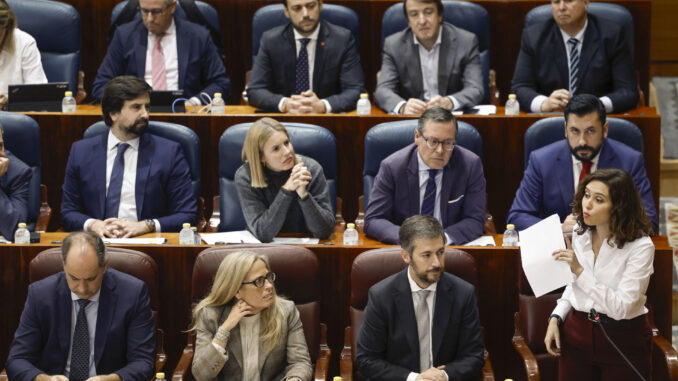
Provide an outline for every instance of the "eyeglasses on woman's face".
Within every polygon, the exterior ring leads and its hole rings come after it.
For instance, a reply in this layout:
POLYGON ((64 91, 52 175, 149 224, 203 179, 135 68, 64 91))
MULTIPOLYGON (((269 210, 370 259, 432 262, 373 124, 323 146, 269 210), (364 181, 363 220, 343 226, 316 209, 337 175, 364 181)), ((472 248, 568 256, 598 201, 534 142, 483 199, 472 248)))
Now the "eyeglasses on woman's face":
POLYGON ((252 281, 246 282, 242 282, 242 286, 243 285, 251 284, 258 288, 260 288, 264 287, 265 283, 266 279, 267 280, 272 284, 275 282, 276 278, 276 274, 273 272, 268 272, 265 276, 261 276, 257 278, 252 281))

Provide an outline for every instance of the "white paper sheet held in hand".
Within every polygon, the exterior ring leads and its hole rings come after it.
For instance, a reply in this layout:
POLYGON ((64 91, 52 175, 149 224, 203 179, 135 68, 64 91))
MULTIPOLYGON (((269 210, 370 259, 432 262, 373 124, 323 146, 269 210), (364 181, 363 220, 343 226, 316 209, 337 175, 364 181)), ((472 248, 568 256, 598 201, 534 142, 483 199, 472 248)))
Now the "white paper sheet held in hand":
POLYGON ((524 230, 519 232, 522 267, 525 274, 534 293, 538 297, 570 283, 572 279, 572 274, 569 265, 565 262, 554 260, 552 254, 557 249, 566 249, 559 216, 555 214, 524 230))

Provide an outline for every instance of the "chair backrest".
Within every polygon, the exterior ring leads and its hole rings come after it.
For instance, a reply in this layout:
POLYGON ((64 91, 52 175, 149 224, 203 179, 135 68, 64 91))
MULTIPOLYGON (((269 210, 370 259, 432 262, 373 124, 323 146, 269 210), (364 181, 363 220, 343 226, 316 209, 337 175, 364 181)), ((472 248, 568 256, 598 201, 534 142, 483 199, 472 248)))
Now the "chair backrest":
MULTIPOLYGON (((479 51, 482 64, 483 82, 485 93, 485 100, 489 100, 489 83, 490 55, 489 51, 490 45, 490 33, 489 14, 482 6, 468 1, 443 1, 443 21, 453 24, 455 26, 475 34, 479 41, 479 51)), ((404 13, 402 1, 389 7, 384 14, 382 20, 382 27, 381 44, 382 48, 387 37, 408 27, 408 21, 404 13)))
MULTIPOLYGON (((188 127, 174 123, 164 122, 150 121, 146 132, 179 143, 182 148, 190 169, 193 194, 196 200, 200 197, 201 177, 200 150, 200 142, 196 133, 188 127)), ((84 138, 88 138, 109 132, 109 128, 102 120, 90 126, 84 133, 84 138)))
MULTIPOLYGON (((397 247, 368 250, 360 254, 354 259, 351 269, 351 291, 349 311, 352 336, 352 357, 355 361, 358 334, 363 321, 364 312, 368 299, 368 292, 371 287, 383 279, 404 269, 406 265, 401 256, 401 249, 397 247)), ((475 258, 466 252, 448 247, 445 251, 445 271, 459 277, 472 284, 478 293, 478 273, 475 258)))
MULTIPOLYGON (((218 13, 213 6, 203 1, 196 0, 195 3, 209 25, 214 29, 218 31, 220 30, 218 13)), ((111 23, 116 20, 120 13, 127 4, 127 0, 124 0, 119 3, 113 8, 111 18, 111 23)), ((177 1, 177 7, 175 13, 175 17, 179 17, 183 20, 189 20, 179 1, 177 1)), ((136 13, 134 20, 141 18, 140 13, 136 13)))
MULTIPOLYGON (((263 33, 272 28, 286 24, 290 21, 285 17, 282 4, 271 4, 262 7, 257 10, 253 16, 252 21, 252 62, 254 62, 259 50, 260 42, 263 33)), ((357 49, 359 49, 359 19, 355 11, 344 6, 334 4, 324 3, 320 15, 321 19, 350 30, 355 40, 357 49)))
MULTIPOLYGON (((235 184, 234 177, 237 170, 242 164, 241 155, 242 147, 246 136, 252 123, 241 123, 229 127, 222 135, 219 142, 219 177, 220 199, 220 231, 246 230, 246 223, 243 216, 235 184)), ((332 209, 336 212, 337 166, 336 139, 330 131, 320 126, 302 123, 282 122, 286 129, 296 153, 313 158, 321 165, 328 184, 332 209)))
POLYGON ((48 0, 6 0, 16 16, 19 28, 34 37, 41 55, 42 66, 49 82, 68 82, 70 91, 77 91, 78 71, 80 67, 81 51, 81 22, 79 13, 73 6, 61 2, 48 0))
POLYGON ((299 311, 304 330, 306 340, 312 360, 315 364, 318 354, 320 342, 320 299, 319 266, 317 257, 311 250, 302 247, 283 245, 239 245, 235 246, 209 248, 201 252, 196 259, 193 267, 191 297, 194 304, 198 302, 209 293, 217 270, 224 257, 232 253, 244 250, 253 251, 268 257, 271 270, 277 274, 275 285, 277 293, 293 301, 299 311))
MULTIPOLYGON (((414 130, 417 128, 418 119, 409 119, 397 121, 381 123, 371 128, 366 134, 364 143, 365 151, 363 177, 363 190, 364 202, 365 208, 369 203, 369 196, 382 160, 398 150, 414 142, 414 130)), ((457 120, 458 130, 456 144, 469 150, 482 158, 482 138, 479 133, 473 126, 468 123, 457 120)))
POLYGON ((40 128, 36 121, 30 117, 22 114, 0 111, 0 124, 2 125, 4 133, 3 137, 6 150, 10 151, 23 162, 30 167, 32 175, 29 187, 28 200, 28 221, 26 221, 28 229, 33 231, 35 227, 35 223, 40 213, 41 195, 40 189, 41 179, 41 151, 40 128))
MULTIPOLYGON (((563 117, 552 117, 539 120, 531 125, 525 133, 524 140, 524 164, 526 169, 531 152, 542 147, 560 140, 564 139, 565 133, 564 121, 563 117)), ((609 123, 608 137, 621 142, 634 149, 642 153, 644 149, 643 146, 643 137, 639 128, 634 124, 627 120, 616 118, 606 118, 609 123)))
MULTIPOLYGON (((157 265, 153 258, 144 253, 139 251, 114 247, 106 247, 107 256, 110 267, 119 271, 135 277, 143 281, 147 285, 151 302, 152 311, 159 311, 159 289, 157 265)), ((55 247, 40 252, 29 264, 29 283, 32 283, 64 270, 61 257, 61 247, 55 247)))
MULTIPOLYGON (((590 2, 588 6, 588 13, 615 23, 621 26, 622 32, 627 33, 628 39, 632 53, 633 55, 634 26, 633 17, 627 8, 617 4, 600 2, 590 2)), ((526 14, 524 22, 524 29, 536 23, 546 21, 552 17, 552 9, 550 4, 545 4, 532 9, 526 14)))

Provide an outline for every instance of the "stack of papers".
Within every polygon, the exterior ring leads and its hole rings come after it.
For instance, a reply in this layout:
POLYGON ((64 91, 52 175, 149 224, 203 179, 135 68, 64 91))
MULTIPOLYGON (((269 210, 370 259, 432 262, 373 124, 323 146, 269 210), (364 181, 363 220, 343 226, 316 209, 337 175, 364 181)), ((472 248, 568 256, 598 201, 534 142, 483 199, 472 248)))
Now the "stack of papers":
POLYGON ((223 232, 217 233, 200 233, 201 238, 208 244, 212 245, 219 244, 230 244, 253 243, 262 243, 247 230, 242 231, 223 232))
POLYGON ((151 245, 164 244, 167 240, 164 238, 103 238, 104 244, 119 244, 142 245, 151 245))

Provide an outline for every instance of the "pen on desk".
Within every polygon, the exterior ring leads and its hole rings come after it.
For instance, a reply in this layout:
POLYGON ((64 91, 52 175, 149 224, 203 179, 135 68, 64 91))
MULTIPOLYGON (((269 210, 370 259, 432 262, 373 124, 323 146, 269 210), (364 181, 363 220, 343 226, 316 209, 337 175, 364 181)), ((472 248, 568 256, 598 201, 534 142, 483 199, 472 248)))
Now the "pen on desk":
POLYGON ((52 244, 62 244, 62 241, 58 240, 54 240, 56 241, 51 241, 52 244))

